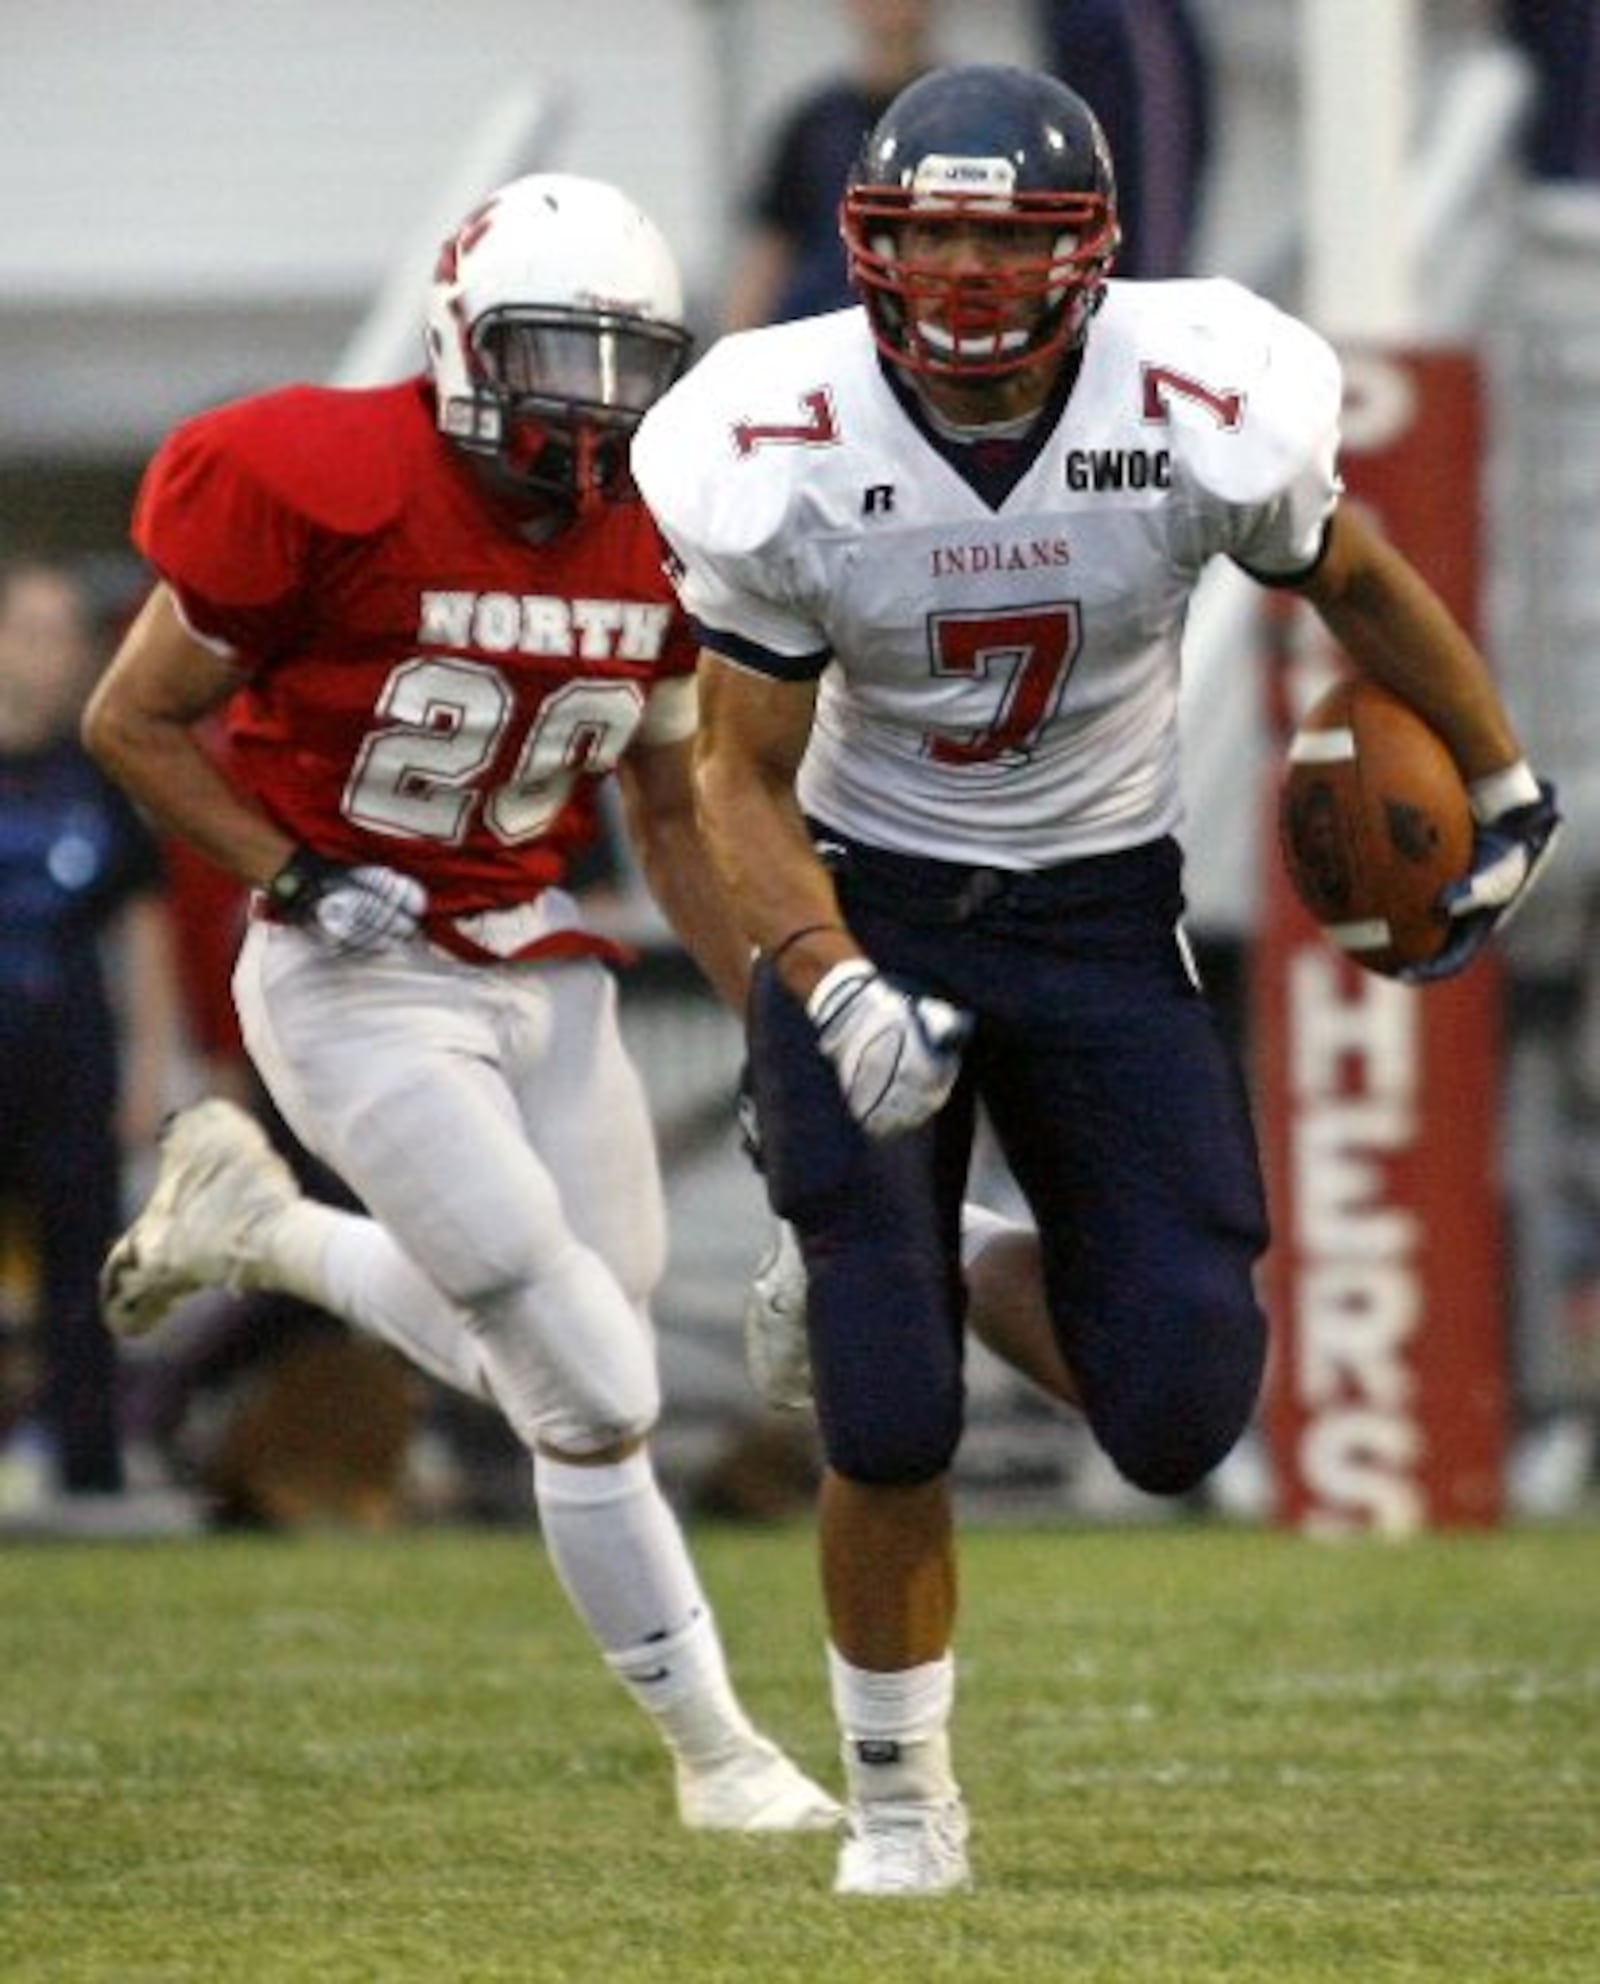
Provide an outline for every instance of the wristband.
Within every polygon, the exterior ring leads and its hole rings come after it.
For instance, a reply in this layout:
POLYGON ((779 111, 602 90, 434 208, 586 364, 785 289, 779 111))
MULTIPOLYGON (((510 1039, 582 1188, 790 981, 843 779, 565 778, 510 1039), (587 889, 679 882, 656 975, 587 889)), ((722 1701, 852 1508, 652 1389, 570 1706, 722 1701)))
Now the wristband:
POLYGON ((264 894, 275 912, 288 922, 304 919, 341 870, 340 864, 330 861, 304 844, 295 848, 283 865, 265 886, 264 894))
POLYGON ((1480 825, 1488 823, 1517 808, 1537 803, 1541 796, 1538 781, 1525 758, 1474 781, 1467 788, 1473 816, 1480 825))
POLYGON ((834 922, 819 922, 796 929, 783 938, 766 956, 768 964, 775 965, 790 948, 811 936, 827 932, 843 932, 844 925, 834 922))

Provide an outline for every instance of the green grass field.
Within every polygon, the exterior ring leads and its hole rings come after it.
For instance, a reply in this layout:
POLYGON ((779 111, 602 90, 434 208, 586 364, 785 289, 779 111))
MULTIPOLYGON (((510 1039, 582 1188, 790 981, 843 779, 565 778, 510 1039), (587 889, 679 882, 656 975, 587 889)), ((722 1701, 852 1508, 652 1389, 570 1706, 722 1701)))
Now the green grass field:
MULTIPOLYGON (((1592 1984, 1600 1974, 1600 1536, 1588 1528, 1338 1546, 1222 1527, 968 1531, 957 1756, 974 1814, 978 1893, 935 1903, 842 1902, 830 1896, 831 1841, 691 1837, 672 1818, 669 1771, 650 1731, 588 1651, 532 1538, 498 1532, 15 1547, 0 1554, 0 1976, 9 1984, 475 1983, 479 1980, 753 1980, 753 1984, 1072 1980, 1072 1984, 1369 1984, 1369 1980, 1592 1984)), ((833 1773, 808 1531, 700 1528, 697 1543, 751 1707, 811 1766, 833 1773)))

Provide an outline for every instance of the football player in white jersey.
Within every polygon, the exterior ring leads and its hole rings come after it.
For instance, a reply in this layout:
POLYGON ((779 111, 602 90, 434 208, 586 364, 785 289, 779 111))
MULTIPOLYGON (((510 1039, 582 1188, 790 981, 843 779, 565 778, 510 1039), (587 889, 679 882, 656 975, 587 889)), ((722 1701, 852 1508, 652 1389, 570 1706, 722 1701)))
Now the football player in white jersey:
POLYGON ((635 439, 634 472, 673 550, 680 596, 701 630, 698 795, 709 838, 759 961, 748 1017, 769 1196, 798 1232, 809 1281, 809 1350, 826 1462, 819 1526, 831 1680, 852 1815, 835 1882, 841 1893, 928 1894, 968 1882, 967 1821, 950 1753, 956 1580, 949 1474, 962 1423, 959 1213, 980 1103, 1037 1222, 1050 1313, 1079 1405, 1125 1477, 1151 1493, 1186 1493, 1229 1453, 1255 1407, 1266 1339, 1252 1277, 1268 1228, 1244 1094, 1183 941, 1177 715, 1181 639, 1196 581, 1218 555, 1309 600, 1357 666, 1413 704, 1443 735, 1470 785, 1481 830, 1440 973, 1461 968, 1531 879, 1556 827, 1555 795, 1531 773, 1482 657, 1415 570, 1339 499, 1339 363, 1313 331, 1229 281, 1108 282, 1118 238, 1113 168, 1091 110, 1055 79, 977 65, 935 72, 902 91, 869 138, 841 211, 860 308, 727 338, 655 406, 635 439))
POLYGON ((660 1404, 649 1304, 664 1262, 664 1210, 646 1099, 618 1028, 609 946, 563 886, 572 854, 593 834, 600 781, 617 776, 641 862, 675 930, 727 998, 741 996, 749 953, 709 874, 689 786, 696 650, 661 571, 662 547, 627 475, 627 440, 641 411, 681 367, 687 346, 677 268, 654 223, 616 188, 568 174, 532 174, 496 191, 443 244, 429 300, 426 374, 369 390, 299 387, 256 396, 186 422, 161 448, 142 484, 134 534, 161 579, 91 703, 86 736, 103 763, 150 812, 256 891, 234 987, 248 1050, 287 1122, 371 1210, 364 1218, 306 1200, 251 1118, 215 1099, 170 1126, 152 1200, 107 1258, 107 1318, 125 1336, 149 1330, 199 1284, 282 1288, 347 1319, 502 1412, 528 1449, 542 1541, 596 1647, 674 1753, 680 1816, 695 1829, 789 1831, 836 1824, 838 1805, 750 1724, 732 1688, 712 1613, 646 1444, 660 1404))

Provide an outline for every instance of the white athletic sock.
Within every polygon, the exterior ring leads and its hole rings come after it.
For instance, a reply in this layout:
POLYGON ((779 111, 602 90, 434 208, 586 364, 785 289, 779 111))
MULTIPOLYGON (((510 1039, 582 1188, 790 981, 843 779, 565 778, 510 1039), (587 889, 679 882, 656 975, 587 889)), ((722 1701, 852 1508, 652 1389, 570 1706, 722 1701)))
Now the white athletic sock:
POLYGON ((887 1801, 942 1801, 959 1795, 951 1764, 949 1725, 954 1703, 955 1673, 953 1655, 907 1670, 880 1672, 853 1667, 830 1645, 828 1652, 830 1691, 842 1739, 841 1748, 851 1800, 860 1803, 887 1801))
POLYGON ((390 1345, 433 1378, 483 1402, 493 1403, 477 1344, 460 1309, 443 1296, 377 1221, 303 1198, 289 1205, 260 1235, 260 1263, 247 1277, 251 1285, 277 1288, 323 1308, 358 1329, 390 1345))
POLYGON ((656 1481, 648 1452, 641 1448, 620 1462, 583 1467, 535 1454, 534 1485, 542 1531, 553 1566, 574 1607, 599 1645, 608 1665, 642 1709, 655 1720, 669 1746, 689 1763, 707 1761, 744 1745, 754 1732, 734 1694, 715 1622, 693 1566, 681 1529, 656 1481))

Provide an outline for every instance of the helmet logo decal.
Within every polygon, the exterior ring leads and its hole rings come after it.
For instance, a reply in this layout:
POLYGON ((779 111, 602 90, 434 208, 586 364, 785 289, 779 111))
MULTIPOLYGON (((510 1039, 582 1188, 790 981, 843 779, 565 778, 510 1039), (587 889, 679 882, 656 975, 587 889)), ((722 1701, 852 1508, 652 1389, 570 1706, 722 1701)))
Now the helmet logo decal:
POLYGON ((490 198, 466 217, 454 233, 441 244, 433 278, 437 282, 454 282, 459 279, 461 258, 472 251, 488 231, 496 199, 490 198))
POLYGON ((1009 200, 1015 191, 1016 171, 1011 161, 1002 157, 982 158, 929 154, 920 160, 911 179, 913 206, 953 197, 1009 200))

